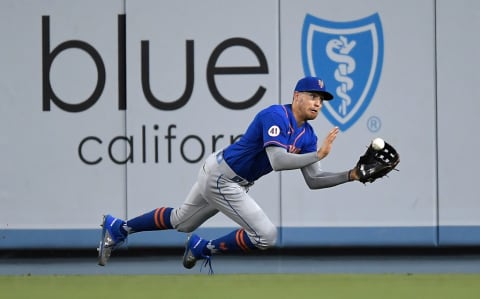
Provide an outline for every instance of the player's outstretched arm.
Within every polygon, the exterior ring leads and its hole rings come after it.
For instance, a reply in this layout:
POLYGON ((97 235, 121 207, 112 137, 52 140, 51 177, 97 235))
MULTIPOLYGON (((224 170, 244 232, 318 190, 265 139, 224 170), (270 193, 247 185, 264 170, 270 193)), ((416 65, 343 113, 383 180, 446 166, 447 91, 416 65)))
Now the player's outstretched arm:
POLYGON ((284 148, 276 146, 269 146, 265 149, 271 165, 273 170, 277 171, 297 169, 304 167, 313 163, 318 162, 318 157, 316 152, 313 152, 305 154, 296 154, 288 153, 284 148))
POLYGON ((306 183, 311 190, 327 188, 339 185, 350 181, 355 180, 354 174, 355 170, 351 170, 335 173, 322 171, 320 166, 320 162, 318 162, 301 168, 302 173, 306 183))
POLYGON ((288 153, 284 148, 272 145, 265 148, 266 152, 273 170, 278 171, 287 170, 298 169, 317 162, 327 156, 331 150, 333 141, 334 141, 339 131, 338 127, 334 127, 328 134, 325 138, 323 142, 321 147, 315 152, 308 153, 304 154, 296 154, 288 153))

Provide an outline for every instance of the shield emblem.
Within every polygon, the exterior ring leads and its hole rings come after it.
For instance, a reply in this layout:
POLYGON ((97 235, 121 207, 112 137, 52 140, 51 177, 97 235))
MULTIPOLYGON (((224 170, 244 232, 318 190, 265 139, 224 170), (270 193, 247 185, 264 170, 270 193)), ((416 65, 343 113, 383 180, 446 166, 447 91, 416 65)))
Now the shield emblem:
POLYGON ((304 71, 307 76, 316 76, 323 79, 329 91, 336 97, 330 101, 325 101, 322 110, 326 118, 334 125, 339 127, 342 131, 346 131, 360 118, 370 103, 375 92, 381 72, 383 59, 383 33, 379 15, 376 13, 365 18, 347 22, 335 22, 321 19, 308 14, 305 17, 302 34, 302 59, 304 71))

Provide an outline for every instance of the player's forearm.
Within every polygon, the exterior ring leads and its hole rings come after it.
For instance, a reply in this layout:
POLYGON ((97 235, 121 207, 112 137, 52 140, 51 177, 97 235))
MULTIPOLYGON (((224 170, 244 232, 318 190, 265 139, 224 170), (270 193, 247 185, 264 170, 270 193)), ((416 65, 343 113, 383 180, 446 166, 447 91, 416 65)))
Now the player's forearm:
POLYGON ((319 161, 318 157, 316 152, 309 153, 305 154, 293 154, 286 152, 283 148, 275 146, 270 146, 266 148, 267 155, 273 170, 277 171, 297 169, 310 165, 319 161))
POLYGON ((350 176, 350 171, 339 172, 337 173, 327 172, 321 171, 319 164, 312 164, 301 169, 302 173, 304 177, 305 181, 310 189, 320 189, 332 187, 341 184, 351 181, 352 179, 350 176))

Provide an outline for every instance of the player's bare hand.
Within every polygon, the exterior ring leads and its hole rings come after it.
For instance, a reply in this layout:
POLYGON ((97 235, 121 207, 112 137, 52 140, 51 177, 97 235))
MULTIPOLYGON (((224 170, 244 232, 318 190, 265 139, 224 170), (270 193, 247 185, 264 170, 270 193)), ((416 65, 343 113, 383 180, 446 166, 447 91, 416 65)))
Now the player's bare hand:
POLYGON ((324 140, 321 147, 317 150, 317 155, 319 159, 320 160, 326 157, 329 153, 331 151, 332 145, 339 131, 339 127, 334 127, 328 134, 324 140))

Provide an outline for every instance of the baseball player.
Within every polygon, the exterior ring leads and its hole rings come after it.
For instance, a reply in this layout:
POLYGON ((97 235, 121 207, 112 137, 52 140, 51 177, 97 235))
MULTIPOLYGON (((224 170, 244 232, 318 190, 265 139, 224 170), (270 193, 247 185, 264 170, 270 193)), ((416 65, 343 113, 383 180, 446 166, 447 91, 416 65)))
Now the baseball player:
POLYGON ((211 256, 216 253, 247 252, 274 246, 277 238, 277 228, 248 192, 256 180, 273 171, 300 169, 307 185, 311 189, 321 189, 360 179, 356 168, 338 173, 325 172, 321 170, 319 161, 328 155, 339 130, 336 126, 327 135, 318 149, 317 136, 309 122, 317 117, 324 101, 329 101, 334 97, 327 91, 322 79, 314 77, 305 77, 298 81, 294 90, 292 103, 284 105, 273 105, 259 112, 255 117, 240 140, 219 151, 211 154, 200 168, 197 179, 183 204, 176 208, 161 207, 127 221, 108 215, 103 216, 102 235, 99 249, 99 265, 105 265, 110 257, 111 252, 123 243, 129 234, 145 231, 174 229, 180 232, 191 233, 209 218, 220 212, 224 214, 238 224, 240 228, 216 239, 206 240, 195 234, 189 234, 186 239, 183 266, 189 269, 195 266, 197 260, 202 260, 211 267, 211 256))

